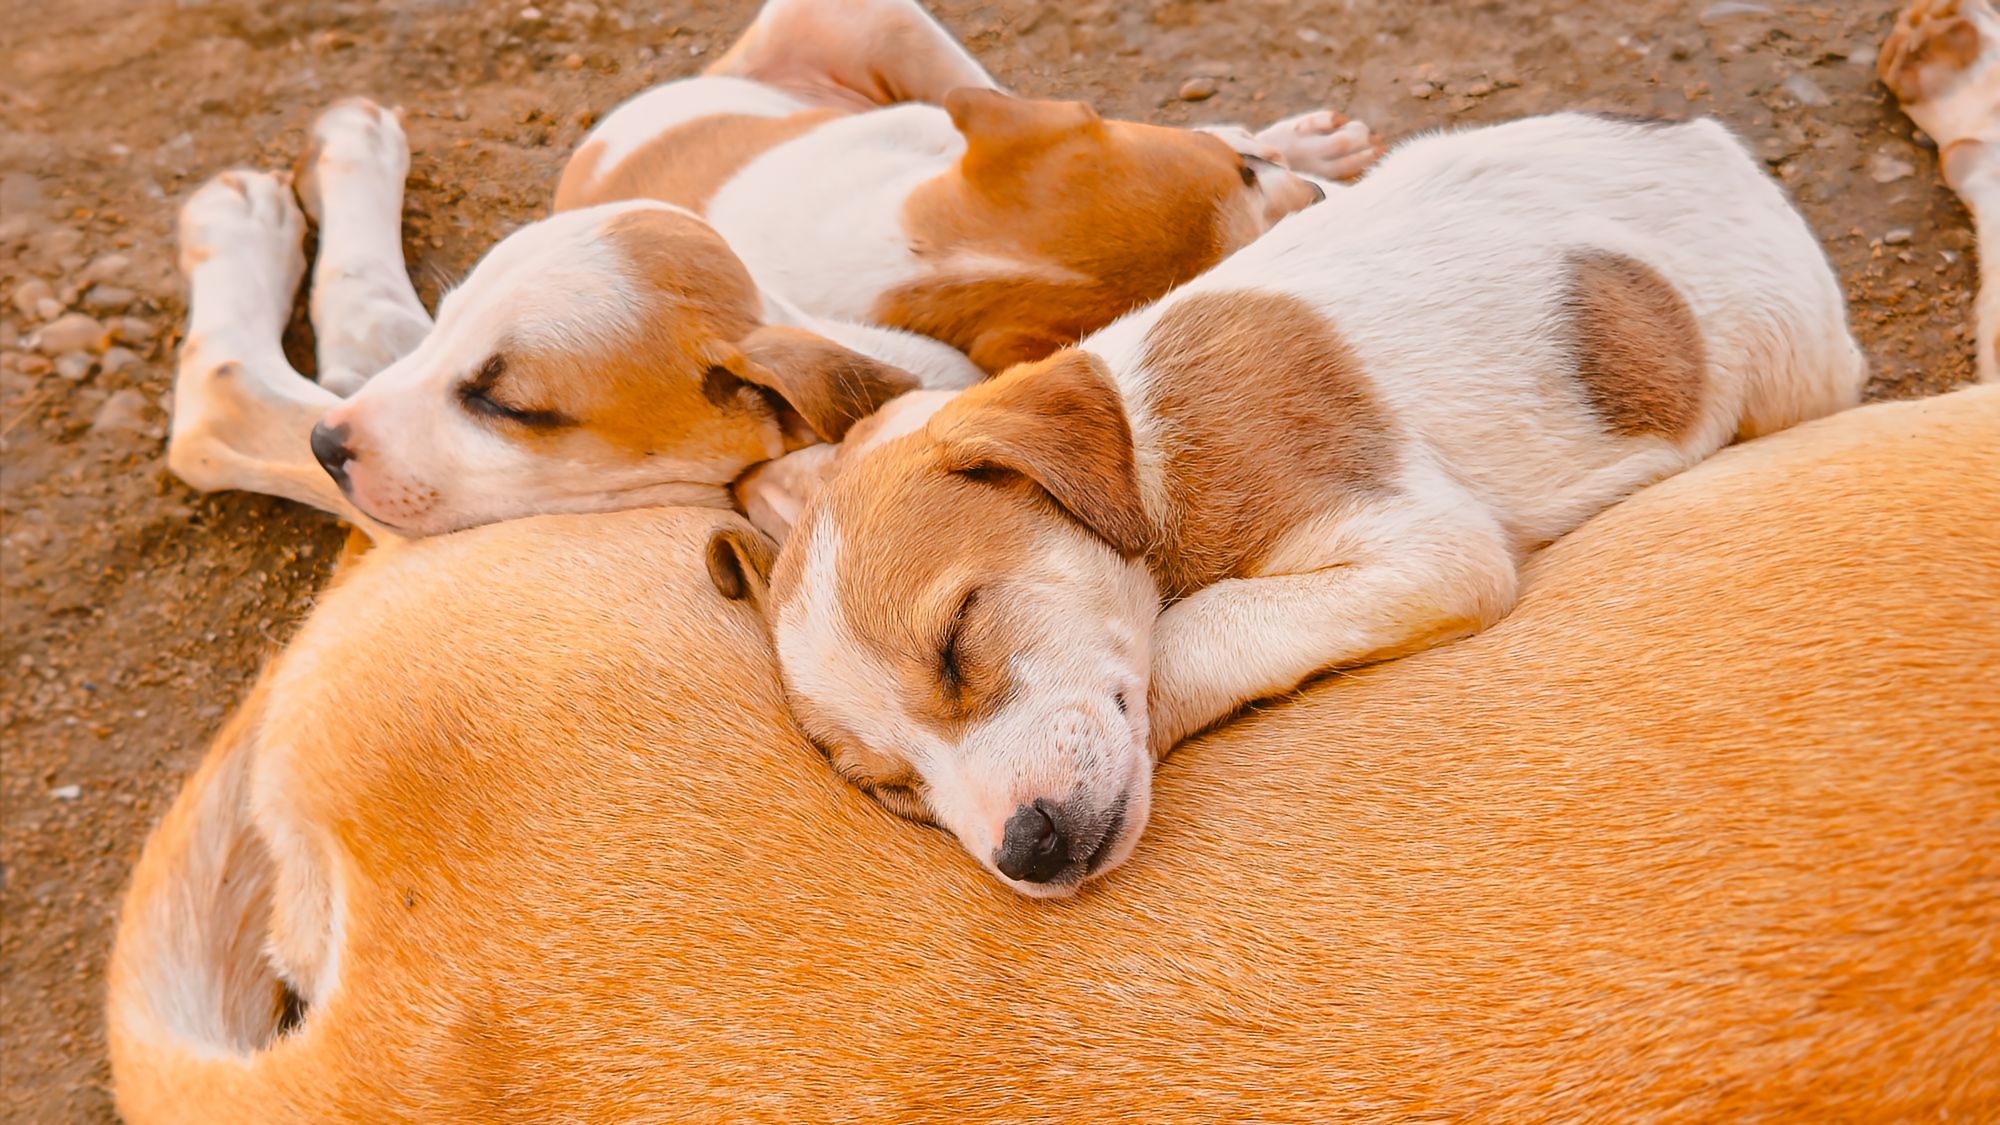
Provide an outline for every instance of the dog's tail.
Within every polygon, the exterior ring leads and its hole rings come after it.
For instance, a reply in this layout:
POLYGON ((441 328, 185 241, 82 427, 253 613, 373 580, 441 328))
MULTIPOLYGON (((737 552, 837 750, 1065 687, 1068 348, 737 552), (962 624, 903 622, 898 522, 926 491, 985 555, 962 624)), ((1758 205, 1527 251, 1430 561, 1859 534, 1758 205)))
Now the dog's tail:
POLYGON ((270 1120, 273 1106, 258 1090, 268 1050, 296 1018, 296 1002, 269 963, 264 948, 273 892, 274 865, 251 820, 250 783, 253 748, 267 686, 261 681, 223 731, 146 846, 126 898, 109 967, 108 1038, 119 1111, 127 1123, 200 1122, 209 1125, 270 1120))

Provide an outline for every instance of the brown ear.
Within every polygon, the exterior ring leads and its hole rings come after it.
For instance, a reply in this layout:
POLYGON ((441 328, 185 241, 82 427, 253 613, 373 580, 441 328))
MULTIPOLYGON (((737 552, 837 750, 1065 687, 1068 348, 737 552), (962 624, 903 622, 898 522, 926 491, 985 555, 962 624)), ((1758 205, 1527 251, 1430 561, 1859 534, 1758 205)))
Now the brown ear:
POLYGON ((1039 364, 1017 367, 989 383, 971 389, 931 420, 927 431, 942 450, 947 471, 1001 470, 1020 474, 1041 487, 1063 508, 1128 558, 1145 552, 1151 537, 1139 492, 1133 440, 1123 403, 1101 362, 1087 353, 1070 348, 1039 364))
POLYGON ((966 161, 969 166, 1045 145, 1060 135, 1101 125, 1101 119, 1092 108, 1083 102, 1030 100, 986 88, 966 87, 948 91, 943 104, 953 123, 967 141, 966 161))
POLYGON ((725 599, 747 601, 761 612, 766 599, 770 571, 774 553, 769 541, 754 530, 734 525, 723 525, 712 533, 706 549, 706 564, 712 583, 725 599))
POLYGON ((904 370, 860 354, 805 329, 768 325, 755 330, 738 343, 744 359, 739 376, 779 394, 822 441, 839 442, 854 423, 879 409, 884 402, 921 386, 917 378, 904 370))

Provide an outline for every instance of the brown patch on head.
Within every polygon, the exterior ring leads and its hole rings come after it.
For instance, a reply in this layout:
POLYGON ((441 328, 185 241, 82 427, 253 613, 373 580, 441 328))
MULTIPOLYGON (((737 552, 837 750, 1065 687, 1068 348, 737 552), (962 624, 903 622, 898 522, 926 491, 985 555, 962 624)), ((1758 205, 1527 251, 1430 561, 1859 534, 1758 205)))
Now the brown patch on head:
POLYGON ((1585 251, 1570 255, 1568 288, 1563 305, 1576 377, 1591 407, 1614 434, 1680 438, 1699 419, 1706 376, 1705 347, 1700 327, 1691 309, 1672 284, 1646 264, 1628 256, 1604 251, 1585 251))
POLYGON ((1176 598, 1225 578, 1251 575, 1282 534, 1348 495, 1380 488, 1396 463, 1389 420, 1353 354, 1330 322, 1305 301, 1283 294, 1239 291, 1196 295, 1173 303, 1149 333, 1141 362, 1149 375, 1143 406, 1162 430, 1165 513, 1149 562, 1165 598, 1176 598))
POLYGON ((479 409, 513 436, 538 443, 550 456, 601 456, 606 449, 621 460, 660 457, 693 463, 710 483, 725 484, 750 464, 775 455, 775 414, 760 392, 742 381, 744 358, 736 343, 757 328, 762 301, 746 270, 713 229, 690 215, 650 207, 607 219, 598 235, 623 259, 627 281, 643 304, 629 332, 583 345, 507 345, 461 388, 461 396, 474 391, 510 412, 544 419, 526 425, 507 415, 479 409), (728 394, 714 394, 717 370, 728 383, 728 394))
POLYGON ((906 203, 902 221, 927 275, 880 297, 869 319, 929 335, 958 347, 989 373, 1043 357, 1186 281, 1261 233, 1276 216, 1267 215, 1260 188, 1246 183, 1244 159, 1213 135, 1102 119, 1082 103, 1025 100, 988 90, 954 90, 945 103, 968 146, 956 170, 920 186, 906 203))
POLYGON ((716 191, 755 157, 842 114, 834 109, 819 109, 778 117, 722 113, 685 122, 649 140, 609 169, 598 169, 605 143, 593 140, 580 148, 565 167, 556 191, 553 210, 559 211, 631 199, 655 199, 700 212, 716 191))
MULTIPOLYGON (((989 713, 1006 700, 1012 685, 1006 656, 1021 649, 1015 622, 1005 615, 1006 600, 994 586, 1032 564, 1038 541, 1052 528, 1081 536, 1041 490, 1020 476, 984 477, 948 469, 937 445, 921 432, 890 441, 833 478, 820 493, 781 553, 772 574, 771 603, 779 614, 798 595, 804 558, 813 541, 838 529, 841 545, 832 591, 854 640, 890 668, 906 713, 946 732, 989 713)), ((891 775, 908 767, 875 756, 831 715, 819 713, 808 699, 799 699, 800 719, 851 779, 867 787, 905 781, 891 775)))

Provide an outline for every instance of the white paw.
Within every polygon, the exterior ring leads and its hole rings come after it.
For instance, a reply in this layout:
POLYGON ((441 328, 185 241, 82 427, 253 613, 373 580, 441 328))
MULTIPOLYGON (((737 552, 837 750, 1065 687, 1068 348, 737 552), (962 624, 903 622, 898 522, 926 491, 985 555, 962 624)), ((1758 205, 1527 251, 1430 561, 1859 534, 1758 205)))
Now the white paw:
POLYGON ((296 169, 300 199, 317 222, 321 218, 323 194, 347 177, 360 177, 394 187, 399 194, 410 164, 410 153, 399 110, 386 110, 367 98, 354 97, 339 101, 321 114, 312 127, 310 147, 300 158, 296 169))
POLYGON ((211 262, 225 264, 230 268, 205 271, 204 281, 195 284, 195 301, 215 286, 204 282, 212 276, 230 288, 261 289, 266 297, 282 300, 287 311, 306 265, 302 245, 304 222, 285 175, 242 169, 219 174, 200 187, 182 207, 179 218, 179 261, 183 273, 193 278, 197 268, 211 262))
POLYGON ((1295 171, 1327 179, 1349 179, 1359 175, 1376 162, 1385 149, 1365 123, 1330 110, 1319 110, 1285 119, 1256 134, 1256 140, 1276 151, 1286 165, 1295 171))
POLYGON ((2000 141, 2000 57, 2000 16, 1987 0, 1914 0, 1900 15, 1877 57, 1878 74, 1885 85, 1899 98, 1906 113, 1944 150, 1963 140, 2000 141))

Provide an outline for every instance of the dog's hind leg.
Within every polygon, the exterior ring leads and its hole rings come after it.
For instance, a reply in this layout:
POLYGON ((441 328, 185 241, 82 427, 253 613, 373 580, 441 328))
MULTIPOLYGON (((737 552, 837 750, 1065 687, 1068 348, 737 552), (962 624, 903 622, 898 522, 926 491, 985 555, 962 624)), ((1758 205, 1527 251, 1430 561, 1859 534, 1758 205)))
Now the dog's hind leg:
POLYGON ((961 44, 913 0, 768 0, 750 27, 705 74, 754 80, 833 105, 861 110, 908 101, 940 103, 950 90, 963 87, 1001 88, 961 44))
POLYGON ((315 332, 320 384, 342 396, 354 393, 370 377, 416 348, 432 327, 432 320, 414 291, 405 264, 401 238, 403 189, 411 157, 398 115, 362 98, 349 98, 328 109, 314 122, 311 146, 297 166, 298 195, 321 229, 311 288, 310 309, 315 332))
POLYGON ((283 353, 281 338, 303 270, 303 220, 285 176, 239 169, 220 174, 198 190, 182 208, 179 224, 181 268, 190 281, 188 330, 179 357, 168 458, 171 469, 191 486, 205 491, 239 489, 285 497, 339 515, 378 539, 394 537, 355 510, 311 455, 308 436, 321 415, 340 399, 295 371, 283 353))
POLYGON ((1977 230, 1982 282, 1975 303, 1976 365, 1981 382, 2000 382, 2000 281, 1984 276, 2000 259, 2000 15, 1988 0, 1915 0, 1904 10, 1878 56, 1878 72, 1884 84, 1898 97, 1906 114, 1937 143, 1945 178, 1970 211, 1977 230))

